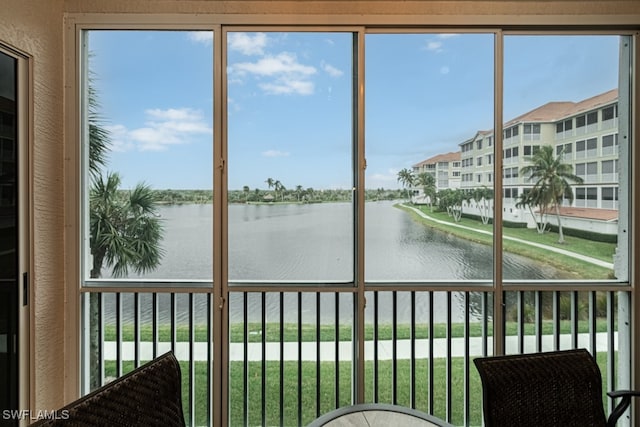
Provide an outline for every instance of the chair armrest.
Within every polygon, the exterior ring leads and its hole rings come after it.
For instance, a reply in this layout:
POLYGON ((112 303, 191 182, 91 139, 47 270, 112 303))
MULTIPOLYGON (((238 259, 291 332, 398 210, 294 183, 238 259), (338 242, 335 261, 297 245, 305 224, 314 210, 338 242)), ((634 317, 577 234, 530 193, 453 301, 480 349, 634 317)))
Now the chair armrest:
POLYGON ((615 398, 627 396, 633 397, 637 397, 640 396, 640 390, 615 390, 607 393, 608 396, 615 399, 615 398))
POLYGON ((610 415, 607 422, 607 427, 614 427, 617 421, 630 405, 632 397, 640 397, 640 391, 632 390, 615 390, 607 393, 608 396, 614 399, 618 398, 622 398, 616 406, 610 415))

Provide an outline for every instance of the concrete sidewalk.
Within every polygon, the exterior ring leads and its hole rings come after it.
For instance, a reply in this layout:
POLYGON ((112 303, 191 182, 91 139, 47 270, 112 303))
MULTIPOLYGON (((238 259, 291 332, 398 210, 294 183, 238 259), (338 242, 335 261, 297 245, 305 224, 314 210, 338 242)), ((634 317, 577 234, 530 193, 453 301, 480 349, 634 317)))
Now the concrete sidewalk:
MULTIPOLYGON (((336 342, 320 342, 319 353, 315 342, 303 342, 299 350, 298 342, 284 342, 281 358, 280 343, 270 342, 265 344, 265 359, 272 361, 326 361, 336 361, 336 350, 340 361, 352 361, 352 342, 340 341, 336 347, 336 342)), ((378 341, 378 360, 393 360, 393 340, 378 341)), ((450 341, 451 357, 464 357, 467 344, 464 338, 452 338, 450 341)), ((396 345, 396 359, 411 359, 411 340, 397 340, 396 345)), ((447 358, 448 339, 440 338, 433 340, 433 358, 447 358)), ((259 361, 263 360, 262 343, 248 343, 246 361, 259 361)), ((194 350, 193 361, 207 361, 209 344, 205 342, 197 342, 193 344, 194 350)), ((481 336, 468 339, 469 356, 474 357, 483 355, 483 342, 481 336)), ((232 362, 245 360, 244 347, 243 343, 230 343, 229 357, 232 362)), ((429 358, 429 339, 416 339, 415 344, 415 358, 429 358)), ((189 342, 176 342, 175 355, 181 360, 191 360, 189 342)), ((141 360, 151 360, 153 353, 153 344, 149 342, 140 342, 140 352, 141 360)), ((133 360, 135 347, 133 342, 123 342, 121 360, 133 360)), ((116 360, 116 342, 106 342, 104 349, 104 360, 116 360)), ((607 333, 596 333, 597 352, 607 352, 607 333)), ((526 336, 524 342, 525 352, 536 352, 535 336, 526 336)), ((506 344, 507 352, 516 352, 518 347, 517 336, 508 336, 506 344)), ((374 352, 374 341, 365 341, 365 360, 373 360, 374 352)), ((545 334, 542 340, 543 350, 553 350, 554 336, 545 334)), ((578 347, 589 348, 590 342, 588 333, 578 334, 578 347)), ((560 348, 568 348, 572 346, 571 336, 563 333, 560 337, 560 348)), ((162 342, 158 344, 157 354, 161 354, 171 349, 171 343, 162 342)), ((490 353, 492 346, 492 339, 488 338, 486 345, 490 353)), ((614 347, 617 349, 617 333, 614 347)))

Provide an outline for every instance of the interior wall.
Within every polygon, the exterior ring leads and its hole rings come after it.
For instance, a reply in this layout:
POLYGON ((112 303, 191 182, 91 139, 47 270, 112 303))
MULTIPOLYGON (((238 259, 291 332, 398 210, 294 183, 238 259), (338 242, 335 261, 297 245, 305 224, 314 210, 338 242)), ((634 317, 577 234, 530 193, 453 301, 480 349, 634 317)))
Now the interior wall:
MULTIPOLYGON (((24 51, 33 58, 33 170, 32 219, 34 226, 32 237, 33 241, 33 340, 32 395, 31 410, 53 409, 74 398, 63 385, 70 372, 65 372, 65 356, 64 311, 65 307, 64 236, 65 223, 64 208, 64 86, 64 14, 95 13, 164 13, 169 14, 182 13, 251 15, 298 14, 311 15, 327 24, 341 22, 341 16, 372 16, 381 23, 390 17, 402 15, 428 20, 435 16, 477 16, 484 17, 505 16, 532 17, 544 21, 546 16, 578 15, 590 18, 584 23, 591 23, 600 16, 607 21, 618 19, 626 23, 640 14, 637 0, 611 1, 568 0, 562 1, 539 0, 535 1, 431 0, 413 1, 381 0, 359 1, 327 0, 323 1, 307 0, 288 1, 220 0, 3 0, 0 16, 0 41, 24 51)), ((67 287, 76 287, 77 283, 66 283, 67 287)))
MULTIPOLYGON (((33 367, 31 378, 35 385, 30 391, 32 403, 39 409, 54 409, 62 403, 60 387, 64 382, 63 362, 64 358, 64 318, 61 310, 64 306, 63 238, 64 234, 63 147, 63 48, 61 34, 63 14, 63 0, 3 0, 0 15, 0 42, 25 53, 31 57, 33 76, 31 84, 33 104, 32 108, 33 142, 31 156, 33 188, 31 212, 33 224, 32 236, 33 242, 32 253, 34 269, 31 273, 33 302, 32 309, 33 335, 31 348, 33 367)), ((28 369, 29 355, 24 355, 21 368, 28 369)))
POLYGON ((205 13, 228 14, 296 14, 323 15, 327 16, 327 23, 331 23, 331 16, 340 15, 434 15, 558 15, 570 14, 587 15, 635 15, 639 13, 637 0, 569 0, 561 1, 539 0, 496 0, 492 1, 476 0, 358 0, 354 1, 336 0, 274 0, 268 1, 258 0, 98 0, 67 0, 65 8, 67 12, 87 13, 205 13))

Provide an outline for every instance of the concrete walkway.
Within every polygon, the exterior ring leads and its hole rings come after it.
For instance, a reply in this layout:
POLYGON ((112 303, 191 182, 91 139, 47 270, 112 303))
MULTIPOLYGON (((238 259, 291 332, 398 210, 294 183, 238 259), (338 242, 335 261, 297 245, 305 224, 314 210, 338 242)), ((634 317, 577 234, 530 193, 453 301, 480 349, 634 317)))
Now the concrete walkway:
MULTIPOLYGON (((554 247, 508 236, 503 236, 503 239, 513 241, 524 244, 540 248, 574 258, 602 267, 610 269, 614 268, 613 263, 606 262, 598 259, 580 254, 563 249, 554 247)), ((423 218, 437 223, 468 230, 487 235, 492 235, 492 233, 485 230, 481 230, 463 225, 440 220, 429 216, 420 210, 406 204, 402 204, 402 206, 413 211, 423 218)))
MULTIPOLYGON (((315 342, 303 342, 299 350, 297 342, 285 342, 283 346, 282 357, 280 343, 270 342, 265 344, 265 360, 284 361, 335 361, 337 351, 339 361, 352 361, 352 342, 340 341, 336 349, 336 342, 320 342, 319 352, 315 342)), ((606 268, 613 269, 613 264, 591 257, 558 248, 504 235, 504 239, 514 241, 571 257, 606 268)), ((430 221, 492 236, 491 232, 436 219, 413 207, 403 204, 407 208, 430 221)), ((393 340, 378 341, 378 360, 389 360, 393 358, 393 340)), ((263 361, 262 343, 248 343, 247 348, 246 361, 263 361)), ((411 340, 397 340, 396 345, 396 359, 407 359, 411 358, 411 340)), ((433 339, 433 358, 447 358, 448 339, 433 339)), ((466 342, 464 338, 454 338, 450 340, 451 357, 461 357, 465 355, 466 342)), ((194 361, 207 361, 209 344, 205 342, 197 342, 193 344, 194 361)), ((468 340, 469 351, 468 355, 472 357, 483 355, 483 343, 481 337, 473 337, 468 340)), ((416 339, 415 344, 415 358, 425 358, 429 357, 429 339, 416 339)), ((243 343, 230 343, 229 357, 232 361, 245 360, 245 351, 243 343)), ((174 351, 180 360, 190 360, 189 342, 178 342, 174 351)), ((135 347, 133 342, 123 342, 121 346, 121 360, 133 360, 135 347)), ((141 342, 139 351, 141 360, 152 359, 153 344, 149 342, 141 342)), ((108 360, 115 360, 117 353, 116 342, 106 342, 104 358, 108 360)), ((607 333, 596 333, 597 352, 607 352, 607 333)), ((518 346, 517 337, 509 335, 506 342, 507 353, 517 351, 518 346)), ((524 341, 525 352, 536 351, 535 336, 525 336, 524 341)), ((366 341, 365 346, 365 360, 373 360, 374 352, 374 341, 366 341)), ((542 340, 543 350, 552 350, 554 346, 553 336, 545 335, 542 340)), ((589 334, 578 334, 578 347, 590 347, 589 334)), ((560 348, 568 348, 572 346, 571 335, 565 334, 560 337, 560 348)), ((171 343, 162 342, 158 344, 157 353, 160 354, 171 349, 171 343)), ((490 352, 492 346, 492 341, 490 337, 486 345, 490 352)), ((617 348, 617 338, 614 346, 617 348)))
MULTIPOLYGON (((283 355, 281 358, 280 343, 268 342, 265 346, 265 359, 273 361, 318 361, 334 361, 336 357, 336 342, 320 342, 320 349, 318 353, 316 342, 302 342, 300 358, 297 342, 285 342, 283 346, 283 355)), ((378 360, 393 360, 393 342, 389 340, 378 341, 378 360)), ((433 358, 447 358, 448 339, 443 338, 433 339, 433 358)), ((411 359, 411 340, 397 340, 396 345, 396 359, 411 359)), ((452 338, 450 341, 451 357, 461 357, 465 355, 466 342, 464 338, 452 338)), ((262 343, 248 343, 246 357, 247 361, 262 361, 262 343)), ((352 342, 342 341, 338 343, 338 360, 343 361, 352 361, 352 342)), ((207 361, 209 344, 205 342, 195 342, 193 361, 207 361)), ((415 358, 429 358, 429 339, 416 339, 415 344, 415 358)), ((469 338, 469 356, 473 357, 483 355, 483 343, 481 337, 469 338)), ((245 360, 244 347, 243 343, 230 343, 229 358, 233 361, 245 360)), ((177 342, 175 350, 176 356, 181 360, 191 360, 189 342, 177 342)), ((607 352, 608 333, 596 333, 596 352, 607 352)), ((123 342, 121 360, 133 360, 135 347, 133 342, 123 342)), ((151 342, 140 342, 140 359, 151 360, 153 347, 151 342)), ((104 360, 116 360, 116 342, 106 342, 104 360)), ((535 336, 525 336, 524 341, 525 352, 536 352, 535 336)), ((507 352, 516 352, 518 347, 517 336, 508 336, 506 343, 507 352)), ((365 360, 373 360, 374 352, 374 341, 365 341, 365 360)), ((578 334, 578 347, 590 347, 589 333, 578 334)), ((544 335, 542 341, 543 349, 552 350, 554 346, 553 335, 544 335)), ((560 337, 560 348, 572 348, 571 336, 563 333, 560 337)), ((171 343, 160 342, 156 353, 161 354, 171 349, 171 343)), ((492 340, 490 337, 487 342, 488 352, 492 347, 492 340)), ((614 346, 617 348, 617 339, 614 346)))

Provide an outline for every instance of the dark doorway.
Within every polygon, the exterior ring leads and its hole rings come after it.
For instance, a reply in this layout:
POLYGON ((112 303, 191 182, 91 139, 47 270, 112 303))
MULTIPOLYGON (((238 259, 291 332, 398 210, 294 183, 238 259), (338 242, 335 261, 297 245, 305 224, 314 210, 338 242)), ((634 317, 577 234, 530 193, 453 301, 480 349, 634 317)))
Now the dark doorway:
POLYGON ((18 408, 18 306, 19 302, 18 237, 18 222, 17 159, 18 152, 17 125, 17 59, 0 51, 0 410, 0 426, 18 426, 17 412, 18 408))

